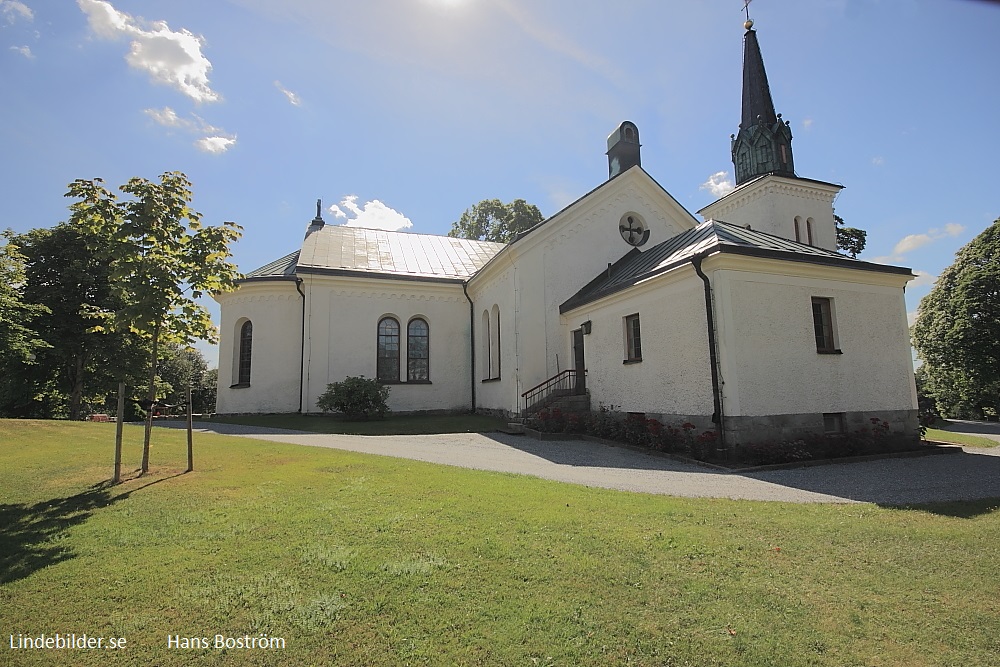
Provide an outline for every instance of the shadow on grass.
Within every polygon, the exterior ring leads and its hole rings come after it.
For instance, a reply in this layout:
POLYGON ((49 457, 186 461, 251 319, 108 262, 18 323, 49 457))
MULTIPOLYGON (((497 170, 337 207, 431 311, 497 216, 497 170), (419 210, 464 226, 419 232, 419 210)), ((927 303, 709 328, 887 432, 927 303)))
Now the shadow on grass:
POLYGON ((115 494, 115 489, 120 487, 107 481, 96 484, 75 495, 42 501, 32 504, 0 504, 0 585, 22 579, 41 569, 70 559, 75 556, 71 548, 65 545, 68 530, 85 522, 97 511, 126 499, 136 492, 182 474, 177 474, 157 479, 137 487, 115 494))

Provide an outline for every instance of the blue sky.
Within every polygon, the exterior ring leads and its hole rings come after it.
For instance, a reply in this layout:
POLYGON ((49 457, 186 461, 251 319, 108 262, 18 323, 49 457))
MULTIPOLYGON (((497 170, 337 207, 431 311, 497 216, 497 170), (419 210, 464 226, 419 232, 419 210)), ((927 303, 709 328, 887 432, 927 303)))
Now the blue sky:
MULTIPOLYGON (((1 225, 19 231, 56 224, 67 218, 66 184, 77 178, 100 177, 115 187, 133 176, 155 178, 164 171, 183 170, 194 183, 195 206, 209 224, 233 219, 245 228, 234 259, 245 272, 296 249, 321 197, 327 221, 443 235, 466 208, 484 198, 527 199, 549 216, 607 178, 606 137, 625 118, 639 126, 644 168, 691 212, 709 203, 733 181, 728 138, 739 126, 743 23, 742 0, 666 2, 659 0, 365 0, 169 0, 0 0, 0 63, 5 96, 0 108, 0 185, 4 203, 1 225)), ((844 184, 835 209, 851 225, 868 229, 868 248, 861 258, 910 266, 920 275, 906 290, 911 313, 958 249, 1000 216, 998 176, 1000 88, 1000 4, 967 0, 755 0, 751 6, 777 110, 791 123, 797 175, 844 184)))

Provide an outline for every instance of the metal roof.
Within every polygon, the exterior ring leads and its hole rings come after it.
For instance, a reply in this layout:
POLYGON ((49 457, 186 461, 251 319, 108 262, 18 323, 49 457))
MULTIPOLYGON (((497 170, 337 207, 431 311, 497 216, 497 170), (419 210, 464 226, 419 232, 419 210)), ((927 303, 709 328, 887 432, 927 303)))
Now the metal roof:
POLYGON ((441 236, 389 231, 334 225, 310 226, 297 261, 295 273, 358 274, 397 278, 441 280, 464 280, 469 278, 503 248, 505 244, 441 236))
POLYGON ((635 285, 639 282, 687 262, 697 255, 705 253, 722 252, 772 258, 781 260, 836 265, 860 270, 913 275, 908 268, 869 263, 832 251, 721 221, 708 220, 643 252, 634 250, 622 257, 609 271, 605 271, 560 306, 560 312, 566 312, 585 304, 635 285))
POLYGON ((244 280, 256 280, 294 277, 296 264, 299 256, 299 251, 295 251, 283 257, 263 266, 251 271, 244 276, 244 280))

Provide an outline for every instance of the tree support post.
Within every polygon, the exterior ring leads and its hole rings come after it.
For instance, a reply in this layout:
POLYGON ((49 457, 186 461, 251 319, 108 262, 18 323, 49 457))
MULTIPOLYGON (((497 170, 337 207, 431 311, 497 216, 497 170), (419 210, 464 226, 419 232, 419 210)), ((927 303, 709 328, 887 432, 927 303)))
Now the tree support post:
POLYGON ((120 483, 121 473, 121 464, 123 433, 123 424, 125 397, 125 383, 120 381, 118 391, 118 399, 116 421, 116 433, 115 454, 114 473, 112 483, 116 484, 120 483))
POLYGON ((190 385, 186 391, 187 413, 187 445, 188 463, 187 472, 193 471, 193 426, 192 403, 192 391, 190 385))

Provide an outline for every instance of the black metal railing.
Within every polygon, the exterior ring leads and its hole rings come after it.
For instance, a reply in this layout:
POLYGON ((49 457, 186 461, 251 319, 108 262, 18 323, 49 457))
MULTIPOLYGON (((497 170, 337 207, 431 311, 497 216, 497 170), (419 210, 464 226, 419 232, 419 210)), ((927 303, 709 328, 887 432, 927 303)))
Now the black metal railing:
POLYGON ((551 399, 556 397, 582 393, 585 389, 586 370, 567 369, 522 393, 521 412, 523 416, 533 410, 541 408, 551 399))

